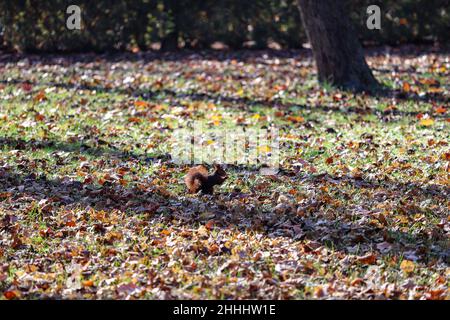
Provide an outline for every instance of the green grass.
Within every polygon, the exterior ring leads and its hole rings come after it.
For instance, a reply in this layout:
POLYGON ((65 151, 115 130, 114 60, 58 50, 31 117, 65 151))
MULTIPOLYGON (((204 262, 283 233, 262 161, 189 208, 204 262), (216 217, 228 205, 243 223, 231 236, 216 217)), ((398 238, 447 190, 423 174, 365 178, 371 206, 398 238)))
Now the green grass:
MULTIPOLYGON (((1 65, 0 140, 0 215, 2 221, 0 261, 7 276, 0 286, 3 292, 14 291, 19 298, 46 297, 81 298, 275 298, 384 298, 395 299, 448 297, 448 214, 450 206, 448 188, 448 113, 435 111, 449 96, 448 73, 399 73, 397 79, 385 74, 376 74, 380 81, 395 89, 401 89, 400 82, 407 81, 417 88, 418 94, 406 93, 405 98, 379 97, 340 92, 327 85, 322 88, 315 84, 313 67, 309 60, 310 75, 302 78, 295 70, 300 58, 287 59, 277 69, 248 60, 240 67, 207 55, 195 61, 167 60, 120 62, 125 69, 112 69, 112 61, 81 62, 65 74, 52 59, 23 68, 11 63, 1 65), (188 166, 174 164, 168 155, 171 151, 170 138, 175 130, 196 119, 210 128, 232 131, 239 127, 251 128, 272 125, 280 130, 281 170, 276 177, 260 176, 257 166, 228 166, 229 179, 216 192, 216 196, 188 195, 182 181, 188 166), (429 94, 429 85, 413 83, 412 76, 420 79, 433 78, 441 84, 441 98, 417 98, 429 94), (87 279, 94 281, 94 286, 68 287, 70 277, 82 282, 87 279), (34 286, 45 274, 49 277, 47 290, 34 286), (435 120, 430 126, 421 125, 419 113, 435 120), (16 83, 4 81, 9 78, 33 84, 29 90, 16 83), (405 270, 402 260, 414 261, 414 271, 405 270), (137 291, 118 290, 122 284, 136 285, 137 291), (425 288, 418 291, 404 284, 409 281, 425 288), (79 275, 66 266, 77 266, 87 275, 79 275), (391 248, 385 253, 376 246, 387 243, 391 248), (400 290, 385 290, 385 284, 395 284, 400 290), (128 76, 137 80, 123 84, 128 76), (385 111, 395 103, 395 112, 385 111), (298 166, 300 159, 309 165, 298 166), (375 259, 363 259, 372 253, 375 259)), ((375 65, 386 63, 381 56, 370 60, 375 65)), ((436 63, 445 65, 445 55, 438 55, 436 63)))

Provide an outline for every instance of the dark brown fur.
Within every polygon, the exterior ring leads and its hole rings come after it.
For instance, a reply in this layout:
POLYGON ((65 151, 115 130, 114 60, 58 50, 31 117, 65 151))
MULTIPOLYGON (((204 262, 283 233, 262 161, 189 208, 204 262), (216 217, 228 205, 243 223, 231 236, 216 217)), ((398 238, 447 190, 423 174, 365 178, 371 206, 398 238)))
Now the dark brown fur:
POLYGON ((213 194, 215 184, 216 185, 221 185, 228 177, 226 173, 220 165, 214 164, 214 173, 210 176, 206 167, 202 165, 197 166, 190 169, 184 180, 187 187, 190 193, 196 193, 201 190, 205 194, 213 194))

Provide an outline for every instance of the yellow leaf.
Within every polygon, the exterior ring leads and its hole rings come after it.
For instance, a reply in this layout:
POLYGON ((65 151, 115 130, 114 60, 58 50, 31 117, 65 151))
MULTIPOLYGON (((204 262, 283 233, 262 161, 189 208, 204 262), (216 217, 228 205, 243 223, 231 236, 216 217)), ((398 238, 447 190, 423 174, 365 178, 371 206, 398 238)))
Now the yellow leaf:
POLYGON ((415 266, 414 262, 407 260, 403 260, 401 264, 400 263, 400 268, 406 273, 410 273, 414 271, 415 267, 415 266))
POLYGON ((218 125, 219 125, 222 118, 222 116, 220 115, 214 115, 210 118, 213 120, 213 124, 217 126, 218 125))
POLYGON ((420 125, 425 126, 430 126, 434 124, 434 120, 433 119, 429 119, 430 118, 426 119, 422 119, 420 122, 420 125))
POLYGON ((443 91, 443 89, 441 88, 432 87, 428 89, 428 93, 442 93, 443 91))
POLYGON ((262 153, 267 153, 271 151, 271 150, 270 146, 264 145, 266 146, 260 146, 258 147, 258 151, 262 153))

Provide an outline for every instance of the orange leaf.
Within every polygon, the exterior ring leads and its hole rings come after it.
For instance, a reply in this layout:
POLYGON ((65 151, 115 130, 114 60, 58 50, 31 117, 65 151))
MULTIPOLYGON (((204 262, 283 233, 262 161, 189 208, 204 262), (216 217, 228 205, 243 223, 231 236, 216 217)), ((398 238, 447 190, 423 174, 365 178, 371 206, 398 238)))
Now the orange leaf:
POLYGON ((75 227, 76 226, 76 222, 72 220, 66 222, 66 226, 71 227, 75 227))
POLYGON ((314 288, 314 295, 319 298, 324 296, 325 294, 325 293, 322 287, 320 286, 318 286, 314 288))
POLYGON ((213 255, 218 253, 220 249, 218 245, 216 244, 212 244, 208 249, 209 253, 213 255))
POLYGON ((436 108, 435 112, 439 114, 444 114, 446 112, 446 108, 445 108, 441 106, 441 107, 436 108))
POLYGON ((39 102, 45 100, 46 100, 46 96, 44 91, 40 91, 37 95, 35 95, 33 99, 35 102, 39 102))
POLYGON ((149 105, 149 103, 145 101, 135 101, 134 104, 136 107, 148 107, 149 105))
POLYGON ((128 118, 128 121, 132 123, 140 123, 141 121, 141 119, 136 117, 132 117, 128 118))
POLYGON ((125 167, 121 167, 117 169, 118 174, 123 176, 124 175, 129 171, 129 169, 125 167))
POLYGON ((95 283, 91 280, 85 280, 87 281, 83 281, 82 283, 84 287, 92 287, 94 284, 95 283))
POLYGON ((6 299, 10 300, 16 298, 17 296, 17 294, 13 291, 6 291, 2 294, 4 295, 6 299))
POLYGON ((287 120, 291 121, 295 123, 300 123, 305 121, 305 119, 301 116, 289 116, 288 115, 287 120))
POLYGON ((211 230, 213 227, 215 223, 215 221, 213 220, 209 220, 205 225, 205 227, 209 230, 211 230))
POLYGON ((404 92, 410 92, 411 88, 410 84, 406 82, 404 82, 402 88, 404 92))
POLYGON ((398 108, 394 105, 390 105, 388 106, 383 110, 386 112, 392 111, 397 109, 398 108))
POLYGON ((369 253, 369 254, 357 258, 357 261, 363 264, 369 265, 374 264, 376 263, 377 257, 374 253, 369 253))
POLYGON ((4 198, 3 199, 9 198, 13 195, 12 194, 11 192, 0 192, 0 199, 4 198))
POLYGON ((165 229, 161 231, 161 235, 162 234, 166 236, 169 236, 171 233, 169 230, 165 229))
POLYGON ((360 285, 364 283, 364 280, 361 278, 357 278, 355 279, 351 282, 351 286, 356 286, 360 285))
POLYGON ((39 113, 38 112, 35 116, 35 120, 38 121, 43 121, 45 118, 45 116, 39 113))
POLYGON ((438 289, 436 290, 430 290, 428 294, 428 299, 431 300, 437 300, 444 299, 444 295, 446 292, 446 290, 442 289, 438 289))

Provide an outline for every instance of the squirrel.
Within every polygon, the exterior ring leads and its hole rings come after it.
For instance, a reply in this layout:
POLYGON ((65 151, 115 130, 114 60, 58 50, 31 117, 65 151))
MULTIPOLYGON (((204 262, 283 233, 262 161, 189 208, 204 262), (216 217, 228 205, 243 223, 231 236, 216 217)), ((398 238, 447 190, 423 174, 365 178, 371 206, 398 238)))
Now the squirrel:
POLYGON ((214 171, 212 175, 208 175, 208 169, 203 165, 196 166, 190 169, 184 179, 186 185, 190 193, 196 193, 201 190, 205 194, 213 194, 213 187, 216 185, 220 185, 227 179, 228 175, 220 165, 214 163, 214 171))

